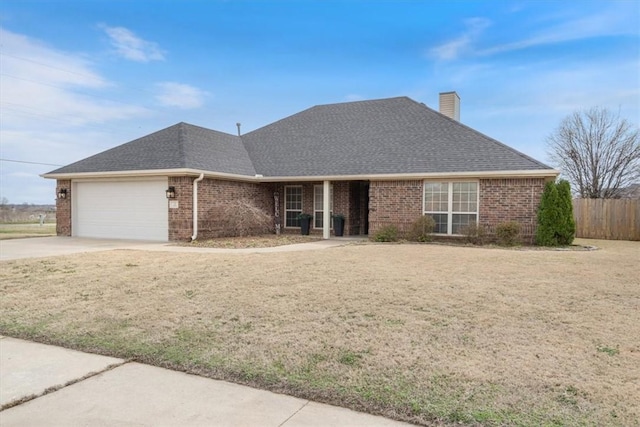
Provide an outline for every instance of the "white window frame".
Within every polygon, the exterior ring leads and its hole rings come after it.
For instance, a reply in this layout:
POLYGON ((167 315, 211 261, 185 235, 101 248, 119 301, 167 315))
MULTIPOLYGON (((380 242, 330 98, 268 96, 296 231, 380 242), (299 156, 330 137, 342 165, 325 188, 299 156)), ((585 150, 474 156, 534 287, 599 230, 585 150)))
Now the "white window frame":
POLYGON ((304 191, 302 185, 288 185, 284 187, 285 192, 284 203, 284 224, 285 228, 300 228, 300 225, 296 226, 292 226, 288 225, 287 221, 288 217, 287 212, 298 212, 300 215, 303 211, 304 197, 304 191), (300 189, 300 210, 294 209, 287 209, 287 203, 289 192, 289 190, 294 188, 300 189))
MULTIPOLYGON (((423 198, 423 215, 446 214, 447 216, 447 235, 461 235, 452 233, 453 225, 453 215, 476 215, 476 224, 479 224, 480 192, 480 187, 479 180, 425 180, 423 184, 422 198, 423 198), (476 212, 453 212, 453 183, 474 183, 476 186, 476 212), (433 183, 448 184, 447 205, 447 211, 426 211, 426 200, 425 193, 427 183, 433 183)), ((442 233, 435 233, 433 234, 445 235, 442 233)))
MULTIPOLYGON (((313 229, 323 229, 323 227, 316 227, 316 218, 323 218, 323 203, 321 202, 319 207, 317 204, 317 192, 319 189, 322 194, 324 191, 324 185, 314 185, 314 190, 313 195, 314 205, 313 209, 314 214, 313 223, 313 229)), ((330 192, 329 196, 330 200, 330 229, 333 230, 333 185, 330 185, 330 192)))

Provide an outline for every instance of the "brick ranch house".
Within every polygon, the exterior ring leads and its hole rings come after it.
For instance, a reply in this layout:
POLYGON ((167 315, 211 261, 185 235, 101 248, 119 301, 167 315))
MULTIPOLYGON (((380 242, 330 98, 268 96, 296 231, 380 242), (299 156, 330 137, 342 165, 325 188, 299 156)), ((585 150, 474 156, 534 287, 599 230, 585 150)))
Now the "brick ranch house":
POLYGON ((536 214, 544 184, 558 175, 557 171, 459 122, 459 96, 454 92, 440 93, 440 113, 407 97, 342 103, 316 106, 240 136, 228 134, 184 123, 180 123, 42 175, 57 180, 57 235, 68 236, 173 241, 212 237, 226 234, 216 210, 232 201, 248 200, 269 215, 282 232, 298 232, 300 224, 297 215, 301 213, 313 214, 312 230, 328 239, 332 233, 331 213, 345 215, 345 235, 371 234, 392 223, 402 231, 421 215, 432 215, 436 221, 436 233, 455 236, 471 221, 491 229, 504 221, 517 221, 526 235, 535 231, 536 214))

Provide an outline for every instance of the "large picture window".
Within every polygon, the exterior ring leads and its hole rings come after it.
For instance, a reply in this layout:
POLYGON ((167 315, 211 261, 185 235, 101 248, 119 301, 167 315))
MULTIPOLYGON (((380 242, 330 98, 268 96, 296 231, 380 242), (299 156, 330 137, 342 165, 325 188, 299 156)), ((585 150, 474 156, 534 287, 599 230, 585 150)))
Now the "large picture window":
MULTIPOLYGON (((323 228, 323 195, 324 185, 314 185, 314 228, 323 228)), ((330 192, 329 196, 330 204, 330 215, 334 214, 333 213, 333 186, 330 186, 330 192)), ((330 221, 330 228, 333 228, 333 217, 330 221)))
POLYGON ((478 219, 478 182, 439 182, 425 181, 424 186, 424 214, 432 216, 436 223, 434 233, 443 234, 462 234, 465 227, 472 223, 476 223, 478 219))
POLYGON ((285 227, 300 227, 300 221, 297 216, 302 213, 302 186, 285 186, 285 227))

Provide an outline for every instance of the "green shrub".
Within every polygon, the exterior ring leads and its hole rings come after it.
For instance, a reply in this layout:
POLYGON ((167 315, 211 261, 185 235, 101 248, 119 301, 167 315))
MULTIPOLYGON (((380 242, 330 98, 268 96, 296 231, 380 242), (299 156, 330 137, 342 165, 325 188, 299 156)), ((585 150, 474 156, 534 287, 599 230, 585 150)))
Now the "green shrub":
POLYGON ((538 211, 538 226, 536 232, 536 244, 542 246, 553 246, 568 245, 572 243, 575 236, 575 222, 573 216, 570 185, 567 181, 562 180, 557 183, 553 182, 546 183, 538 211))
POLYGON ((520 243, 520 230, 521 228, 519 223, 514 221, 511 221, 499 224, 498 224, 496 228, 496 234, 497 240, 499 245, 508 246, 512 246, 516 245, 520 243))
POLYGON ((374 237, 374 241, 379 242, 394 242, 398 241, 398 228, 394 225, 389 225, 383 227, 375 233, 374 237))
POLYGON ((426 215, 422 215, 416 219, 413 223, 407 236, 409 240, 419 242, 427 242, 432 240, 432 234, 435 227, 435 221, 432 216, 426 215))
POLYGON ((560 221, 556 232, 559 244, 567 246, 571 244, 575 237, 576 227, 573 212, 571 190, 569 182, 565 180, 560 180, 557 184, 560 214, 560 221))
POLYGON ((557 246, 558 244, 555 234, 555 230, 560 218, 560 211, 558 207, 558 193, 556 184, 553 182, 547 182, 539 205, 537 220, 538 224, 536 232, 536 244, 542 246, 557 246))
POLYGON ((482 226, 474 222, 472 222, 466 226, 461 229, 462 234, 465 236, 465 240, 469 243, 476 245, 483 245, 486 240, 486 229, 482 226))

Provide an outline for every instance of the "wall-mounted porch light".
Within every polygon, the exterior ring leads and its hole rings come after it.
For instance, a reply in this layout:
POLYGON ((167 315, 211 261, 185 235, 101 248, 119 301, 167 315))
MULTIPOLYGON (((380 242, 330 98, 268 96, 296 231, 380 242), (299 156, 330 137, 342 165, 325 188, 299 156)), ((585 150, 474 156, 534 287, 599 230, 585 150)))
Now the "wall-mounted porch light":
POLYGON ((67 195, 67 189, 65 188, 61 188, 63 189, 59 189, 57 193, 57 198, 60 199, 66 199, 67 195))
POLYGON ((168 199, 172 199, 176 198, 175 187, 171 186, 166 190, 166 196, 168 199))

